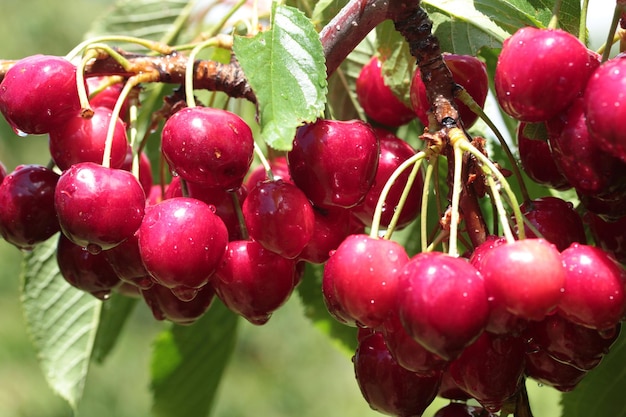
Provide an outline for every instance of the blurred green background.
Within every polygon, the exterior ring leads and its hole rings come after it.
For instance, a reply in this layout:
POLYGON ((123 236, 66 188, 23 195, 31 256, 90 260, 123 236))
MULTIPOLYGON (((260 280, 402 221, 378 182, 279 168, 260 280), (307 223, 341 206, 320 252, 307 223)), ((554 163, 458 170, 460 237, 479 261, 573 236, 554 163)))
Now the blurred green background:
MULTIPOLYGON (((237 348, 220 387, 213 416, 226 417, 262 416, 335 417, 360 417, 381 415, 370 410, 360 393, 354 378, 350 355, 336 349, 327 338, 312 327, 305 317, 297 296, 293 297, 264 327, 255 327, 242 320, 237 348)), ((21 253, 10 245, 0 241, 0 417, 71 417, 71 409, 49 389, 38 367, 37 359, 24 326, 19 297, 19 271, 21 253)), ((151 404, 148 369, 152 339, 164 324, 155 321, 146 307, 140 303, 123 333, 119 343, 104 365, 92 365, 79 415, 90 417, 148 417, 151 404)), ((112 0, 68 0, 61 2, 45 0, 2 0, 0 7, 0 59, 16 59, 38 53, 63 55, 79 42, 93 21, 112 5, 112 0)), ((10 171, 21 163, 47 164, 47 137, 17 137, 0 117, 0 159, 10 171)), ((537 416, 553 417, 559 415, 554 391, 529 383, 531 400, 537 416)), ((429 417, 444 402, 438 402, 426 412, 429 417)))

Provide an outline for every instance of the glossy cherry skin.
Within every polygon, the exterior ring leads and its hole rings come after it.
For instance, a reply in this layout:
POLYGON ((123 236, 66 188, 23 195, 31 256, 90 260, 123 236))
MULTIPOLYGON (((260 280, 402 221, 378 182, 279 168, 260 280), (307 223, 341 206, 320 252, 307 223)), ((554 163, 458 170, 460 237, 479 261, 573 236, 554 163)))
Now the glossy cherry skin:
POLYGON ((455 360, 450 364, 449 371, 454 380, 460 388, 469 394, 490 412, 497 412, 505 401, 515 395, 521 382, 525 367, 525 346, 521 339, 507 335, 499 336, 484 331, 478 339, 464 350, 460 357, 455 360))
POLYGON ((119 278, 126 283, 131 284, 141 289, 146 289, 151 287, 155 284, 143 263, 139 249, 138 235, 135 233, 123 242, 112 248, 102 252, 109 263, 119 278))
POLYGON ((334 297, 345 312, 357 322, 364 326, 375 328, 381 325, 397 306, 398 277, 400 271, 409 258, 403 247, 394 241, 374 238, 362 234, 348 236, 330 257, 324 268, 323 280, 331 279, 334 287, 334 297))
POLYGON ((589 225, 589 228, 596 244, 604 250, 611 254, 619 263, 626 264, 626 216, 619 218, 614 221, 609 222, 590 212, 584 215, 584 222, 589 225))
POLYGON ((624 73, 626 69, 626 59, 614 59, 605 62, 594 72, 590 79, 584 94, 584 111, 588 128, 592 137, 600 143, 606 152, 626 162, 626 133, 615 120, 623 120, 626 115, 623 104, 623 100, 626 93, 626 77, 624 73))
POLYGON ((451 402, 451 403, 438 410, 433 417, 492 417, 496 415, 490 413, 482 407, 473 406, 465 403, 459 403, 451 402))
POLYGON ((0 182, 0 235, 8 242, 21 249, 31 249, 37 244, 46 240, 60 230, 54 203, 54 194, 59 175, 46 167, 38 165, 20 165, 0 182))
POLYGON ((156 282, 169 288, 197 290, 207 284, 210 278, 218 267, 226 251, 228 240, 228 232, 223 222, 207 204, 193 198, 178 197, 164 200, 156 205, 146 207, 145 215, 138 232, 140 253, 144 265, 156 282))
POLYGON ((60 233, 57 245, 56 256, 57 263, 61 274, 68 283, 77 288, 91 294, 95 297, 103 300, 109 297, 112 290, 121 284, 120 280, 105 258, 102 253, 96 254, 92 254, 80 246, 76 245, 72 242, 64 235, 60 233))
POLYGON ((433 401, 440 385, 441 375, 423 376, 406 370, 396 363, 386 347, 382 334, 375 332, 365 337, 360 341, 353 359, 356 379, 363 396, 372 409, 388 415, 409 417, 410 416, 421 416, 425 410, 433 401))
POLYGON ((319 119, 315 122, 298 128, 292 149, 287 155, 290 174, 293 181, 306 195, 314 205, 321 207, 337 207, 350 208, 362 202, 374 181, 378 165, 379 151, 379 140, 370 126, 362 121, 342 121, 319 119))
POLYGON ((465 347, 477 339, 486 326, 489 312, 488 298, 483 279, 478 270, 465 259, 453 257, 440 252, 423 252, 414 256, 402 269, 398 286, 398 306, 400 319, 408 334, 430 351, 447 360, 451 360, 459 356, 465 347))
MULTIPOLYGON (((90 95, 89 101, 92 108, 99 107, 106 107, 112 111, 114 108, 120 96, 123 86, 122 82, 116 82, 112 84, 106 77, 91 77, 87 79, 87 84, 90 95)), ((122 105, 120 113, 120 118, 126 121, 128 120, 129 110, 129 104, 127 99, 122 105)))
POLYGON ((252 163, 254 144, 251 128, 237 115, 228 111, 209 107, 194 107, 181 109, 167 120, 162 131, 162 153, 173 171, 186 180, 209 186, 222 188, 226 190, 236 189, 240 186, 252 163))
POLYGON ((340 208, 330 209, 320 209, 314 208, 314 216, 315 220, 313 233, 309 241, 298 256, 299 260, 317 264, 322 264, 328 260, 332 251, 336 250, 346 237, 349 235, 353 228, 352 214, 349 210, 340 208))
MULTIPOLYGON (((574 209, 573 204, 557 197, 547 196, 524 202, 520 207, 523 214, 529 222, 544 239, 555 245, 559 251, 563 251, 573 243, 586 243, 586 236, 581 216, 574 209)), ((525 222, 524 226, 525 236, 529 238, 534 238, 538 237, 532 229, 525 222)))
POLYGON ((314 232, 315 218, 311 204, 303 192, 293 184, 280 180, 273 181, 267 180, 260 183, 250 191, 243 203, 242 210, 246 226, 251 238, 255 240, 266 248, 283 256, 292 259, 298 256, 310 240, 314 232))
POLYGON ((373 56, 368 63, 363 66, 356 80, 356 85, 355 90, 358 101, 366 115, 374 121, 386 126, 395 127, 403 125, 415 118, 415 114, 411 108, 406 105, 396 97, 392 90, 385 84, 382 72, 382 62, 378 56, 373 56))
POLYGON ((145 195, 142 186, 131 173, 120 169, 106 168, 91 161, 74 165, 62 174, 57 184, 54 201, 61 229, 66 236, 76 244, 87 248, 91 251, 96 251, 109 249, 119 244, 134 234, 141 224, 144 213, 145 195))
POLYGON ((500 301, 501 305, 509 312, 526 320, 541 320, 549 313, 554 311, 562 297, 565 281, 565 273, 561 261, 561 256, 555 246, 543 239, 535 239, 531 238, 517 241, 498 246, 487 252, 481 262, 480 269, 489 296, 500 301))
POLYGON ((605 251, 595 246, 578 244, 573 244, 562 252, 561 256, 566 275, 564 294, 559 303, 559 311, 572 321, 586 327, 601 330, 613 327, 623 319, 626 314, 626 269, 605 251))
MULTIPOLYGON (((489 88, 488 77, 485 64, 479 59, 470 55, 464 55, 444 53, 443 58, 451 73, 455 83, 465 88, 467 92, 481 108, 484 106, 489 88)), ((410 98, 413 109, 424 125, 428 126, 428 118, 427 113, 430 109, 431 105, 428 100, 426 93, 426 88, 421 78, 419 69, 417 69, 413 75, 410 93, 410 98)), ((459 111, 459 115, 465 128, 471 127, 479 117, 458 99, 454 99, 459 111)))
POLYGON ((523 334, 529 346, 529 351, 543 350, 556 360, 586 371, 593 369, 600 363, 604 355, 608 353, 611 346, 618 337, 620 330, 619 326, 601 331, 584 327, 572 322, 559 314, 553 314, 538 322, 529 322, 528 327, 523 334))
MULTIPOLYGON (((281 179, 286 182, 293 182, 289 173, 289 169, 286 156, 278 156, 269 161, 270 166, 274 180, 281 179)), ((248 176, 245 180, 244 184, 248 190, 254 188, 258 183, 269 179, 265 170, 262 164, 258 164, 255 168, 251 170, 248 176)))
POLYGON ((560 190, 570 189, 571 186, 567 179, 559 170, 554 160, 550 146, 546 140, 528 138, 523 132, 528 123, 519 123, 517 130, 517 140, 520 159, 521 164, 524 171, 532 180, 540 184, 560 190))
POLYGON ((582 92, 595 65, 585 45, 574 36, 560 29, 540 29, 532 27, 523 27, 504 41, 502 50, 498 58, 494 80, 497 100, 504 111, 517 120, 529 122, 538 122, 547 120, 555 116, 569 106, 573 99, 582 92))
MULTIPOLYGON (((242 239, 243 236, 241 227, 235 206, 235 199, 240 208, 247 195, 247 190, 244 185, 234 190, 228 191, 221 188, 205 186, 201 184, 186 181, 187 193, 187 197, 198 199, 213 207, 216 213, 222 220, 228 229, 229 237, 229 241, 242 239)), ((165 198, 182 197, 183 195, 180 177, 174 177, 168 186, 165 194, 165 198)))
POLYGON ((626 164, 606 151, 598 140, 590 135, 588 128, 584 111, 585 101, 581 96, 574 100, 569 108, 561 114, 547 122, 550 144, 555 164, 578 193, 591 196, 601 195, 624 189, 626 178, 626 164))
POLYGON ((250 240, 230 241, 226 254, 212 279, 212 283, 219 297, 226 306, 246 319, 253 324, 258 325, 265 324, 270 318, 273 312, 285 303, 290 296, 295 286, 296 260, 288 259, 268 250, 258 243, 250 240))
MULTIPOLYGON (((389 132, 376 128, 380 143, 380 153, 377 171, 374 182, 362 203, 351 209, 355 216, 365 224, 370 226, 381 193, 387 181, 396 169, 404 162, 416 154, 415 150, 406 142, 389 132)), ((419 171, 416 177, 407 197, 396 226, 397 231, 404 228, 416 218, 420 211, 423 186, 423 178, 419 171)), ((389 225, 408 179, 412 168, 410 168, 399 176, 394 184, 390 189, 382 208, 381 221, 381 226, 385 227, 389 225)))
POLYGON ((212 304, 215 298, 215 291, 211 285, 206 285, 199 289, 193 300, 187 301, 181 301, 169 288, 156 284, 149 288, 141 290, 141 296, 150 308, 156 320, 166 320, 181 325, 190 325, 194 323, 208 311, 212 304))
POLYGON ((0 111, 14 130, 29 134, 44 134, 49 132, 66 117, 79 114, 81 107, 78 96, 76 76, 76 68, 72 63, 61 57, 45 55, 33 55, 17 61, 7 72, 0 86, 0 111))
POLYGON ((430 376, 441 373, 447 366, 449 362, 436 355, 425 348, 408 334, 404 328, 397 313, 393 312, 384 323, 381 331, 388 349, 394 359, 399 365, 408 370, 426 376, 430 376))
MULTIPOLYGON (((49 151, 55 163, 61 170, 65 170, 80 162, 90 162, 102 164, 104 155, 107 134, 112 114, 108 108, 95 108, 93 118, 84 118, 77 114, 66 119, 63 123, 59 123, 49 134, 49 151)), ((109 166, 113 168, 121 168, 125 160, 128 149, 128 141, 124 124, 118 117, 115 126, 109 162, 109 166)))
MULTIPOLYGON (((152 166, 149 158, 145 152, 141 152, 139 155, 138 166, 138 178, 146 196, 149 194, 154 184, 153 183, 152 166)), ((123 163, 120 168, 130 172, 132 172, 133 164, 133 158, 132 150, 128 147, 126 156, 123 163)))
POLYGON ((542 384, 552 387, 562 392, 568 392, 573 390, 583 378, 587 375, 587 371, 581 370, 566 363, 560 362, 556 360, 544 351, 540 350, 532 352, 526 354, 526 375, 542 384))

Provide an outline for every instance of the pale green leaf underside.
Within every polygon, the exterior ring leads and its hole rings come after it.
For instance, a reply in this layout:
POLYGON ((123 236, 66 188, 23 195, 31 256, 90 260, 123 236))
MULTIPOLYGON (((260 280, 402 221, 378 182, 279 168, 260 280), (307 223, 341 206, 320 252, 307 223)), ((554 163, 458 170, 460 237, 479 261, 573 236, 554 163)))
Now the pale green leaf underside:
POLYGON ((59 272, 55 255, 58 236, 54 236, 24 256, 22 279, 22 299, 26 325, 31 336, 40 362, 40 366, 50 386, 75 409, 82 395, 97 330, 102 302, 92 296, 69 285, 59 272))
POLYGON ((160 334, 155 341, 151 366, 153 401, 152 414, 158 417, 205 417, 209 414, 213 404, 213 400, 224 370, 234 349, 238 317, 216 299, 208 312, 191 326, 174 326, 160 334))
POLYGON ((306 122, 314 121, 324 110, 327 88, 325 61, 322 46, 317 33, 310 20, 299 10, 286 6, 274 5, 271 28, 252 38, 235 37, 233 50, 256 96, 258 103, 262 139, 271 147, 278 150, 290 150, 297 127, 306 122))
POLYGON ((613 345, 609 354, 605 355, 600 365, 595 369, 589 372, 576 388, 571 392, 563 394, 561 402, 563 407, 562 416, 567 417, 609 416, 614 417, 626 417, 626 408, 624 398, 624 388, 626 384, 626 340, 623 333, 618 341, 613 345))

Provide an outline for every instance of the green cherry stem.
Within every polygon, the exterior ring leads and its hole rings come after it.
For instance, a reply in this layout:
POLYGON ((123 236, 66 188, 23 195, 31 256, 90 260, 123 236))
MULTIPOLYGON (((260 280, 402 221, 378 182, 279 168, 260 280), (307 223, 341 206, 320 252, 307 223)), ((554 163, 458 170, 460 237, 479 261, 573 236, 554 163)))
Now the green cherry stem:
POLYGON ((588 12, 589 0, 582 0, 581 5, 581 10, 579 28, 578 38, 583 44, 587 45, 587 16, 588 12))
POLYGON ((515 239, 513 235, 512 231, 508 222, 508 217, 505 209, 503 205, 501 197, 499 192, 498 187, 492 175, 487 175, 487 179, 488 185, 491 189, 491 193, 505 238, 508 243, 512 243, 515 239))
POLYGON ((553 7, 552 11, 552 15, 547 27, 549 29, 556 29, 558 26, 558 19, 563 1, 564 0, 556 0, 553 7))
MULTIPOLYGON (((376 206, 372 221, 372 225, 369 236, 373 238, 378 238, 379 236, 380 225, 382 214, 383 206, 387 198, 387 196, 391 188, 397 179, 409 166, 420 163, 425 157, 427 153, 420 151, 405 161, 395 169, 385 184, 382 190, 376 206)), ((401 200, 396 208, 396 211, 401 211, 405 200, 401 200)), ((405 190, 410 179, 405 186, 405 190)), ((384 236, 388 239, 390 237, 384 236)))
POLYGON ((259 159, 261 164, 266 172, 266 175, 269 180, 272 181, 274 180, 274 176, 269 162, 265 156, 262 150, 256 141, 254 143, 254 151, 257 156, 259 159))
POLYGON ((621 1, 617 0, 615 8, 614 13, 607 37, 602 54, 602 58, 601 61, 604 62, 609 59, 612 44, 613 44, 619 22, 624 6, 621 1))
POLYGON ((237 216, 238 221, 242 240, 249 240, 249 234, 246 226, 244 217, 241 205, 236 191, 230 191, 229 194, 231 195, 233 207, 237 216))
POLYGON ((86 49, 95 44, 101 44, 104 42, 121 42, 140 45, 150 50, 158 53, 167 55, 173 52, 172 48, 164 43, 135 37, 118 35, 110 35, 106 36, 95 37, 84 41, 75 46, 66 56, 66 59, 72 60, 80 54, 86 49))
POLYGON ((422 252, 428 247, 428 229, 427 231, 428 223, 428 202, 430 191, 430 186, 437 159, 436 157, 429 158, 424 177, 424 185, 422 195, 420 217, 420 235, 422 252))
MULTIPOLYGON (((459 219, 460 221, 459 210, 459 205, 462 188, 462 183, 463 151, 459 145, 460 141, 455 141, 451 138, 452 146, 453 144, 454 160, 453 185, 451 207, 451 215, 449 241, 448 254, 455 257, 458 256, 457 242, 459 219)), ((458 132, 462 132, 459 128, 458 132)))
POLYGON ((78 95, 81 106, 81 116, 85 118, 89 118, 93 116, 93 111, 90 104, 84 74, 85 76, 85 67, 90 60, 95 57, 96 53, 95 50, 85 54, 78 65, 76 69, 76 78, 78 95))

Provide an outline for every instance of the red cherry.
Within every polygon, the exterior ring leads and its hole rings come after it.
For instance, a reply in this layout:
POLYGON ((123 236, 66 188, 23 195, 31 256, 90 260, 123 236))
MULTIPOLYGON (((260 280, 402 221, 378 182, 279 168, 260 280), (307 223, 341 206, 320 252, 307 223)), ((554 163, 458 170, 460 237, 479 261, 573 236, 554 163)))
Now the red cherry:
POLYGON ((457 258, 438 252, 424 252, 414 256, 402 269, 398 286, 398 305, 400 318, 408 334, 430 351, 447 360, 451 360, 459 356, 465 347, 475 341, 483 331, 487 323, 489 309, 486 290, 480 272, 465 259, 457 258))
POLYGON ((587 371, 581 370, 566 363, 560 362, 556 360, 544 351, 540 350, 526 354, 526 375, 542 384, 552 387, 562 392, 568 392, 573 390, 583 378, 587 375, 587 371))
POLYGON ((60 226, 62 231, 71 241, 92 251, 107 250, 119 244, 134 234, 141 224, 144 213, 145 197, 143 189, 135 177, 129 172, 119 169, 106 168, 94 163, 87 162, 74 165, 64 172, 58 180, 54 200, 60 226))
POLYGON ((559 303, 559 311, 570 320, 583 326, 601 330, 613 327, 623 319, 626 314, 626 269, 602 249, 590 245, 574 244, 562 252, 561 256, 565 272, 565 290, 562 298, 559 303))
POLYGON ((256 241, 242 240, 230 242, 226 253, 212 281, 218 296, 227 307, 242 316, 250 322, 256 325, 265 324, 270 318, 272 313, 285 303, 293 291, 295 284, 296 261, 292 259, 287 259, 265 248, 256 241))
POLYGON ((78 96, 76 76, 76 68, 72 63, 61 57, 44 55, 34 55, 19 60, 8 70, 0 86, 0 111, 14 130, 28 134, 44 134, 50 132, 55 126, 66 118, 79 114, 81 107, 78 96))
MULTIPOLYGON (((282 179, 284 181, 293 183, 290 176, 286 156, 279 156, 269 161, 270 166, 274 180, 282 179)), ((252 189, 259 183, 268 179, 266 171, 262 164, 259 164, 251 171, 245 181, 245 185, 247 189, 252 189)))
POLYGON ((311 238, 298 257, 298 259, 312 263, 321 264, 328 260, 332 251, 336 250, 337 248, 350 233, 352 229, 352 214, 346 209, 336 208, 327 210, 321 209, 314 209, 314 218, 315 216, 314 229, 311 238))
POLYGON ((345 312, 357 322, 365 326, 373 328, 380 326, 396 307, 398 276, 400 271, 409 258, 403 247, 394 241, 374 238, 364 235, 349 235, 339 246, 327 262, 324 268, 324 280, 332 279, 334 290, 333 297, 345 312))
POLYGON ((171 289, 155 283, 151 288, 141 290, 141 295, 146 303, 152 311, 154 317, 158 320, 167 320, 180 325, 190 325, 194 323, 208 311, 212 304, 215 297, 215 291, 211 285, 206 285, 199 289, 193 300, 187 301, 180 300, 177 296, 172 293, 171 289))
POLYGON ((432 376, 423 376, 407 370, 398 365, 393 359, 386 346, 382 334, 376 332, 365 337, 360 341, 353 359, 356 379, 363 396, 371 408, 385 414, 397 416, 421 416, 425 410, 433 402, 439 387, 441 378, 440 374, 432 376))
MULTIPOLYGON (((138 232, 140 253, 143 263, 156 282, 169 288, 197 290, 207 284, 210 278, 218 267, 226 251, 228 240, 228 232, 223 222, 207 204, 193 198, 178 197, 164 200, 156 205, 146 207, 145 215, 138 232)), ((192 294, 188 297, 193 298, 192 294)))
POLYGON ((217 187, 229 190, 240 187, 253 159, 254 142, 251 130, 244 120, 235 114, 224 110, 206 107, 194 107, 181 109, 168 119, 162 130, 162 151, 165 158, 170 165, 171 169, 183 179, 208 186, 217 187))
MULTIPOLYGON (((153 184, 153 179, 151 163, 148 157, 144 151, 139 154, 139 180, 144 190, 145 195, 148 196, 151 191, 153 184)), ((123 163, 120 168, 130 172, 132 172, 132 168, 133 158, 132 150, 128 147, 126 156, 123 163)))
POLYGON ((565 282, 565 272, 561 263, 561 256, 555 246, 542 239, 524 239, 496 247, 486 253, 482 260, 480 268, 489 297, 493 297, 497 300, 511 313, 525 319, 532 320, 540 320, 555 309, 561 299, 565 282))
POLYGON ((134 234, 120 244, 112 248, 102 252, 116 274, 124 283, 128 283, 142 289, 146 289, 151 287, 155 284, 149 273, 146 269, 140 256, 138 238, 137 234, 134 234))
POLYGON ((504 41, 502 50, 498 58, 494 80, 497 99, 504 111, 517 120, 529 122, 538 122, 548 120, 567 108, 570 104, 583 90, 594 67, 593 61, 585 45, 573 35, 560 29, 540 29, 532 27, 525 27, 520 29, 504 41))
POLYGON ((374 181, 378 164, 379 150, 379 141, 371 127, 362 121, 341 121, 320 119, 314 123, 298 128, 292 149, 287 155, 290 174, 294 182, 306 195, 314 205, 321 207, 337 207, 350 208, 362 202, 374 181))
POLYGON ((611 222, 607 221, 589 211, 585 214, 584 219, 589 226, 590 231, 596 244, 604 250, 611 254, 619 263, 626 264, 626 216, 617 219, 611 222))
POLYGON ((315 219, 312 206, 302 191, 293 184, 280 180, 273 181, 267 180, 258 184, 249 193, 243 203, 242 209, 245 223, 251 238, 255 240, 266 248, 287 258, 293 259, 299 255, 312 237, 314 230, 315 219))
POLYGON ((480 407, 469 405, 465 403, 461 403, 451 402, 451 403, 438 410, 433 417, 494 417, 495 415, 480 407))
MULTIPOLYGON (((93 117, 85 118, 77 114, 65 119, 63 123, 59 123, 49 134, 49 151, 56 165, 62 170, 68 170, 72 165, 82 162, 90 162, 101 164, 103 159, 107 134, 112 114, 110 110, 105 108, 95 108, 93 117)), ((124 124, 121 119, 117 119, 115 126, 109 166, 113 168, 121 168, 128 152, 128 141, 124 124)))
POLYGON ((0 182, 0 234, 6 241, 19 248, 28 250, 33 248, 36 244, 43 242, 60 230, 56 211, 54 207, 54 194, 59 175, 46 167, 38 165, 20 165, 0 182))
POLYGON ((373 120, 386 126, 395 127, 403 125, 415 118, 415 114, 412 110, 396 97, 392 90, 384 83, 384 78, 382 72, 382 63, 378 57, 374 55, 368 63, 363 66, 356 80, 356 93, 357 99, 367 116, 373 120))

